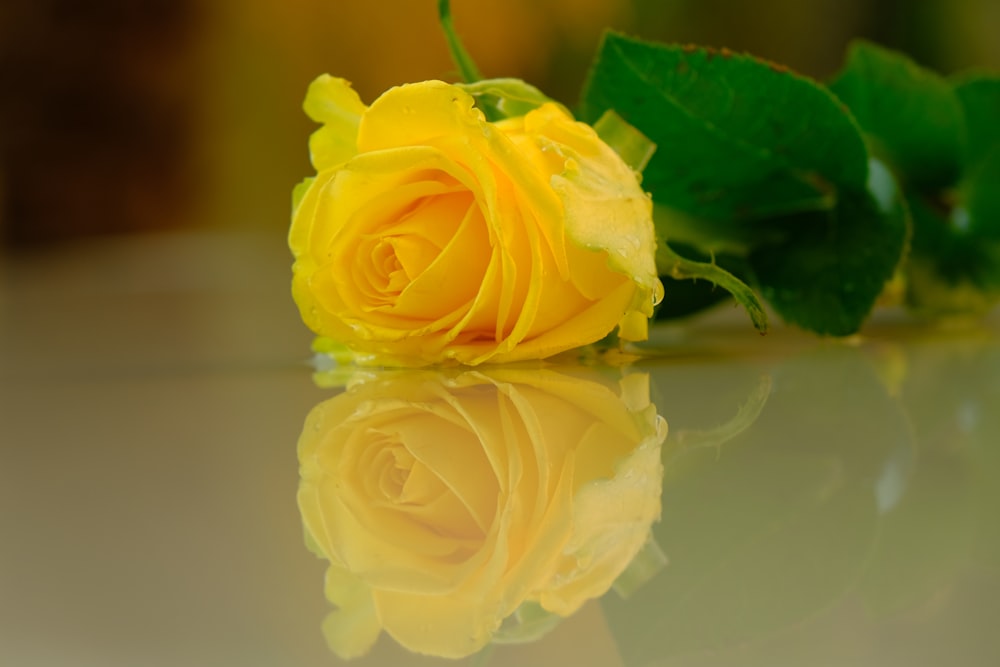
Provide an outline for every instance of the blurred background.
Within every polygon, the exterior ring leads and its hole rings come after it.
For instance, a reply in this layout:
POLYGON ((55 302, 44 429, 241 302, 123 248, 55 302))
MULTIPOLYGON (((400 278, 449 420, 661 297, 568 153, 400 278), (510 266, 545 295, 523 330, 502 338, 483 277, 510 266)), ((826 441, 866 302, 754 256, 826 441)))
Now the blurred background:
MULTIPOLYGON (((88 0, 4 0, 0 7, 0 242, 8 251, 102 235, 187 228, 248 229, 283 236, 288 226, 290 188, 310 172, 306 142, 313 125, 300 110, 307 83, 324 71, 350 79, 366 102, 394 84, 433 78, 456 78, 437 25, 435 0, 386 0, 364 3, 341 0, 88 0)), ((648 39, 729 47, 780 62, 822 79, 837 71, 849 39, 861 36, 906 51, 918 61, 948 74, 969 67, 1000 67, 1000 2, 996 0, 701 0, 453 0, 456 27, 486 75, 523 77, 562 101, 573 105, 604 27, 611 27, 648 39)))
MULTIPOLYGON (((98 666, 331 664, 318 625, 329 607, 323 597, 323 564, 304 549, 295 497, 298 480, 294 443, 308 409, 328 394, 308 381, 310 334, 289 295, 291 256, 286 245, 292 187, 311 173, 306 140, 315 126, 300 109, 308 83, 324 72, 348 78, 368 103, 393 84, 455 76, 436 18, 435 0, 0 0, 0 536, 0 664, 98 666)), ((612 27, 649 39, 710 45, 753 53, 822 79, 837 71, 849 39, 860 35, 902 50, 947 74, 970 66, 1000 68, 1000 0, 452 0, 456 26, 486 76, 518 76, 573 106, 604 27, 612 27)), ((990 424, 987 350, 959 337, 946 354, 915 365, 917 377, 934 378, 934 365, 965 372, 938 383, 955 396, 924 412, 916 430, 948 442, 991 441, 977 425, 990 424)), ((667 357, 708 359, 708 378, 732 367, 757 371, 813 340, 776 330, 761 349, 739 312, 727 308, 722 321, 738 320, 747 338, 698 338, 667 357), (761 355, 748 367, 734 361, 745 355, 761 355)), ((613 641, 602 616, 587 611, 558 644, 602 663, 613 641)), ((847 653, 877 644, 915 646, 903 624, 889 637, 856 631, 860 616, 850 608, 837 637, 847 653)), ((994 588, 949 588, 912 612, 920 624, 934 623, 953 600, 986 600, 994 588)), ((950 559, 948 530, 937 531, 910 551, 950 559)), ((990 637, 989 614, 981 613, 954 637, 990 637)), ((936 503, 964 536, 948 503, 936 503)), ((987 474, 974 489, 1000 489, 987 474)), ((819 645, 807 627, 803 646, 819 645)), ((702 378, 703 364, 686 367, 702 378)))

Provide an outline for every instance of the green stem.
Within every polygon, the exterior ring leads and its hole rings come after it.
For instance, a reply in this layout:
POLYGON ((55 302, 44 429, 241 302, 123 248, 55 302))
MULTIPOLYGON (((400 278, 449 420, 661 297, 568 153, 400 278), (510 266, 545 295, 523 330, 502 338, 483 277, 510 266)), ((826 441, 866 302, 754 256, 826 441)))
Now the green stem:
POLYGON ((656 252, 656 262, 659 273, 676 280, 689 279, 704 279, 728 291, 747 312, 756 329, 761 333, 766 333, 768 326, 767 316, 762 303, 752 289, 735 276, 715 264, 689 260, 676 253, 663 241, 658 246, 656 252))
POLYGON ((705 430, 682 430, 676 436, 672 436, 679 447, 677 455, 682 455, 691 449, 709 447, 720 449, 724 443, 734 438, 754 424, 762 412, 768 400, 772 390, 773 381, 771 375, 763 375, 745 403, 739 406, 737 414, 725 423, 717 427, 705 430))
POLYGON ((455 30, 451 14, 450 0, 439 0, 438 5, 439 21, 444 32, 451 56, 459 70, 462 78, 466 83, 475 83, 483 78, 471 56, 465 48, 455 30))

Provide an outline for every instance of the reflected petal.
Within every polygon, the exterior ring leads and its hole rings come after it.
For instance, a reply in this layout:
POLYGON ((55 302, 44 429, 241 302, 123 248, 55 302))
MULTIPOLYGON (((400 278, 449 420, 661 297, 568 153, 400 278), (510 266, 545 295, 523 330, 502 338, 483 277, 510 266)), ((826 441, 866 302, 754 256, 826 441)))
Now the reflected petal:
POLYGON ((659 518, 662 471, 660 448, 666 434, 665 423, 648 401, 648 375, 630 373, 615 381, 609 372, 563 374, 550 369, 504 369, 492 371, 412 371, 373 376, 314 408, 299 441, 301 480, 299 502, 308 539, 331 564, 326 597, 338 608, 323 626, 332 649, 342 657, 360 655, 374 642, 373 627, 384 630, 411 651, 458 658, 475 652, 491 641, 503 622, 525 604, 565 617, 586 601, 604 594, 648 541, 652 524, 659 518))

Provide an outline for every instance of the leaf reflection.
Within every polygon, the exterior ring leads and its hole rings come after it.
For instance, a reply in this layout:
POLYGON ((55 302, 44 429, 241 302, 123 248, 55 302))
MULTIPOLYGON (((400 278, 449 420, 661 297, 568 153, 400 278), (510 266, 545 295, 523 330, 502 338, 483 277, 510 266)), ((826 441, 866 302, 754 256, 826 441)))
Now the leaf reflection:
POLYGON ((608 596, 600 602, 626 665, 922 664, 928 647, 940 648, 963 664, 996 664, 981 661, 996 634, 978 621, 996 617, 996 557, 977 576, 969 563, 997 532, 996 511, 997 411, 985 409, 1000 396, 998 348, 961 342, 933 347, 821 346, 788 360, 673 367, 653 378, 657 400, 671 406, 671 432, 663 493, 664 515, 653 534, 670 559, 670 566, 625 602, 608 596), (770 371, 772 383, 766 407, 749 428, 690 429, 692 444, 713 444, 711 435, 727 439, 724 448, 679 446, 692 415, 736 385, 748 386, 761 370, 770 371), (968 581, 988 582, 981 594, 968 581))
MULTIPOLYGON (((860 579, 874 548, 879 518, 874 488, 886 461, 896 448, 911 446, 905 421, 868 362, 853 348, 832 348, 777 364, 773 369, 771 395, 755 424, 732 437, 721 450, 708 447, 686 448, 670 461, 664 486, 664 507, 670 508, 656 529, 657 539, 671 557, 671 567, 625 604, 609 599, 602 602, 627 664, 640 664, 651 655, 683 655, 740 645, 794 624, 831 604, 860 579)), ((714 393, 711 381, 733 382, 732 369, 713 378, 702 369, 700 378, 688 378, 678 373, 657 377, 659 392, 671 400, 682 392, 703 398, 714 393)), ((683 428, 679 416, 674 433, 683 428)), ((682 400, 671 404, 682 411, 682 400)))
POLYGON ((332 650, 344 659, 365 654, 383 630, 409 650, 452 658, 472 654, 492 641, 521 641, 535 638, 622 579, 633 590, 663 563, 650 543, 651 525, 659 518, 662 477, 661 448, 667 426, 649 400, 649 377, 644 374, 575 369, 571 371, 508 369, 445 372, 419 371, 372 375, 312 409, 299 440, 300 484, 298 499, 308 543, 328 564, 325 593, 335 607, 322 626, 332 650), (637 570, 621 577, 634 559, 637 570))

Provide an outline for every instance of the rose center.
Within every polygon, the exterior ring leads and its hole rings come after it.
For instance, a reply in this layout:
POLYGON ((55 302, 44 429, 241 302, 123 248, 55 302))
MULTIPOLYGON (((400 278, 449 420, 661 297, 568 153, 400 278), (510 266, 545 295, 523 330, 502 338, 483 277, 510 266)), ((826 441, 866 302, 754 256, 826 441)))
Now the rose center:
POLYGON ((401 292, 430 262, 438 253, 439 249, 425 239, 417 236, 387 236, 378 240, 372 253, 372 285, 386 297, 397 297, 401 292))
POLYGON ((404 505, 419 506, 431 503, 447 490, 438 477, 432 473, 402 444, 396 443, 384 449, 381 455, 382 460, 378 484, 378 495, 384 500, 394 505, 404 505))
POLYGON ((467 469, 455 460, 456 455, 441 461, 442 451, 438 444, 427 440, 427 434, 423 428, 402 432, 394 430, 372 429, 367 432, 357 465, 369 473, 354 478, 348 486, 362 493, 356 497, 357 505, 395 512, 397 517, 411 521, 438 535, 467 538, 481 537, 492 513, 480 507, 485 501, 476 498, 475 492, 465 489, 463 483, 452 478, 457 472, 455 465, 467 469), (472 513, 485 514, 479 521, 472 513))
MULTIPOLYGON (((478 238, 480 225, 469 219, 469 212, 474 203, 474 195, 465 191, 423 197, 416 200, 400 217, 382 222, 366 235, 367 249, 370 259, 361 259, 359 286, 364 294, 369 308, 394 308, 410 301, 405 295, 412 291, 422 302, 426 297, 450 306, 467 301, 471 297, 467 283, 451 281, 432 268, 443 253, 457 251, 459 257, 448 263, 475 261, 488 251, 488 241, 484 250, 478 238)), ((470 267, 470 274, 476 276, 483 271, 470 267)), ((425 312, 424 317, 434 317, 433 312, 425 312)), ((428 311, 426 302, 422 310, 428 311)))

